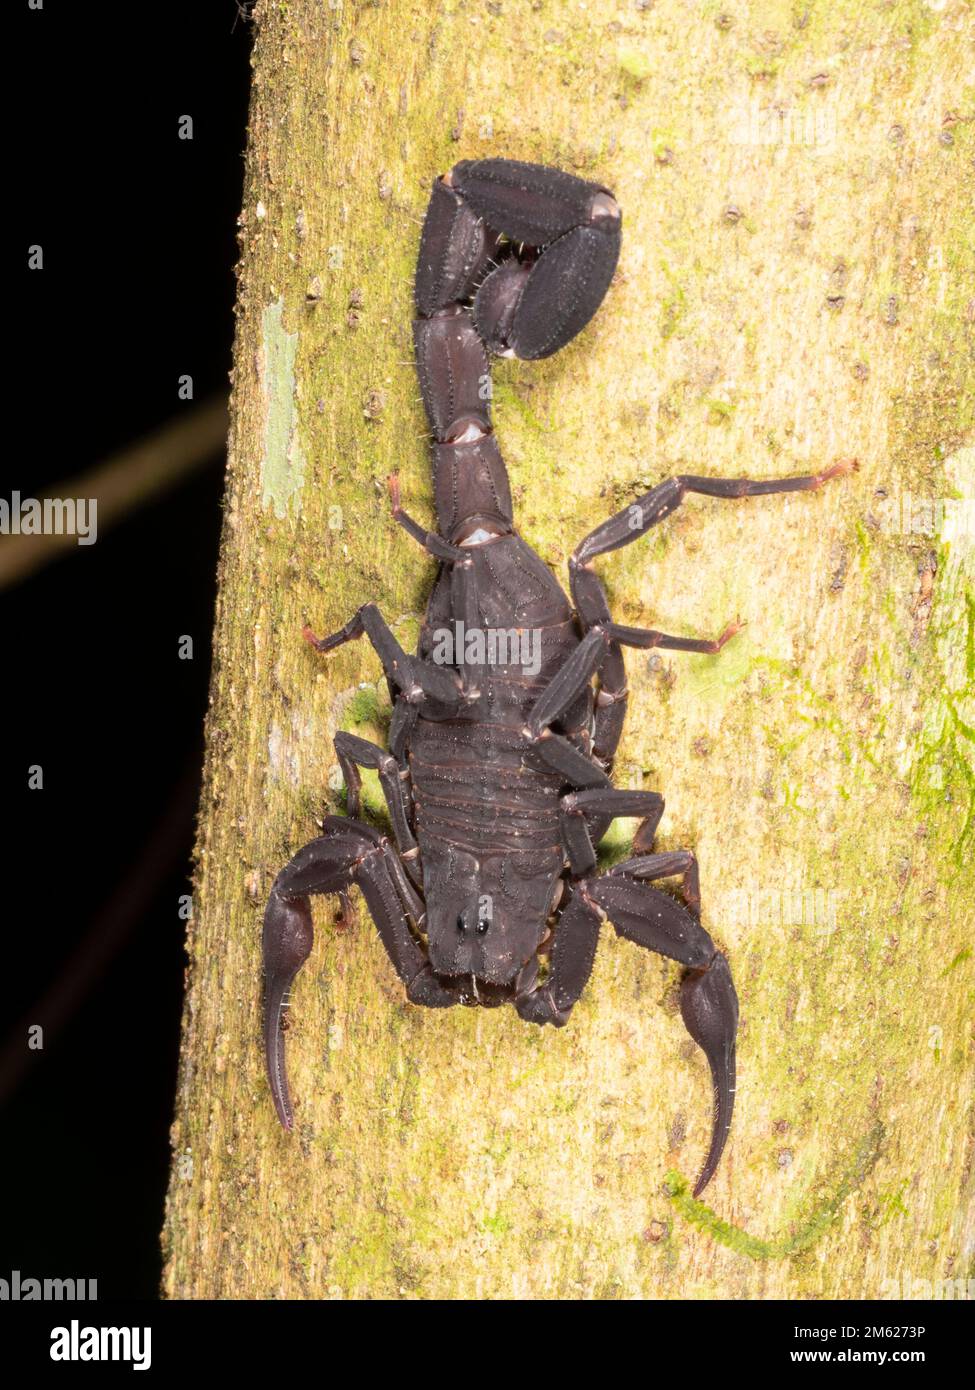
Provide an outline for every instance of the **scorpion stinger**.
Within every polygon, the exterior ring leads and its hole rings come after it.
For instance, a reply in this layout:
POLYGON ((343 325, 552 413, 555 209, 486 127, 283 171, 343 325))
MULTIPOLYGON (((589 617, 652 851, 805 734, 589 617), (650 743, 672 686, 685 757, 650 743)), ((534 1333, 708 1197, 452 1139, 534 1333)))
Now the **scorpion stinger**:
POLYGON ((503 159, 463 161, 434 183, 421 238, 415 289, 414 341, 421 393, 432 432, 436 531, 425 530, 402 510, 398 480, 389 480, 394 517, 439 565, 415 655, 405 653, 374 604, 366 602, 341 629, 322 639, 305 634, 321 653, 366 635, 381 660, 394 703, 387 751, 357 736, 339 732, 334 741, 348 789, 347 818, 327 817, 322 836, 300 851, 274 882, 264 924, 265 1042, 270 1085, 281 1123, 291 1129, 293 1117, 285 1078, 281 1021, 288 990, 312 947, 309 895, 361 888, 384 945, 412 1003, 430 1006, 511 1004, 526 1021, 563 1026, 589 980, 602 924, 609 920, 619 936, 683 965, 680 999, 684 1024, 707 1058, 714 1092, 713 1135, 694 1193, 701 1193, 718 1166, 733 1117, 738 1002, 727 960, 701 925, 698 862, 691 851, 651 852, 664 804, 658 792, 615 790, 609 777, 626 710, 625 647, 716 653, 741 627, 732 621, 714 638, 685 637, 614 623, 594 561, 638 539, 694 493, 723 499, 812 490, 856 466, 846 460, 809 477, 723 480, 688 473, 669 478, 590 533, 571 555, 569 600, 547 566, 516 531, 507 472, 492 429, 488 353, 540 359, 556 351, 589 323, 611 280, 620 250, 621 213, 610 189, 554 169, 503 159), (597 844, 616 817, 641 817, 630 860, 597 874, 597 844), (377 770, 396 845, 360 820, 360 767, 377 770), (676 878, 679 897, 651 885, 676 878))

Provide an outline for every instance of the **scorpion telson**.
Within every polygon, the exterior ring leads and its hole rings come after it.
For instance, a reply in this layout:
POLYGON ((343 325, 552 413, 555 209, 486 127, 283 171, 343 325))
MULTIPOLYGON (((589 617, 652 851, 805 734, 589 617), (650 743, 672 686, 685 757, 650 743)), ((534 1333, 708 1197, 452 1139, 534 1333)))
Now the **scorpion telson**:
POLYGON ((348 732, 337 733, 334 746, 347 783, 347 816, 325 817, 321 836, 302 848, 275 879, 264 918, 264 1035, 271 1090, 280 1122, 293 1128, 281 1023, 288 992, 313 943, 309 896, 360 888, 409 1001, 430 1007, 512 1004, 526 1022, 563 1026, 589 978, 601 927, 608 920, 620 936, 685 966, 679 993, 683 1022, 708 1059, 714 1090, 713 1136, 694 1194, 702 1192, 718 1166, 733 1114, 738 1003, 727 960, 701 925, 697 859, 691 851, 651 852, 665 803, 655 791, 614 790, 609 775, 626 713, 624 646, 716 653, 739 627, 733 622, 713 641, 614 624, 593 560, 636 540, 677 508, 688 493, 733 498, 813 489, 856 465, 846 460, 816 475, 757 481, 681 475, 668 478, 583 539, 569 561, 571 603, 545 564, 515 531, 509 484, 490 418, 488 352, 538 360, 557 351, 589 323, 610 284, 621 247, 621 212, 610 190, 555 169, 503 159, 463 161, 434 183, 422 233, 415 287, 414 341, 422 396, 431 427, 437 531, 427 531, 402 510, 397 479, 389 480, 394 517, 440 566, 414 656, 404 652, 375 605, 367 602, 340 630, 322 639, 306 636, 321 653, 365 635, 381 659, 393 702, 388 751, 348 732), (435 660, 438 634, 462 627, 468 636, 535 634, 537 665, 475 643, 447 662, 435 660), (631 857, 600 875, 595 847, 616 817, 640 817, 631 857), (361 768, 376 769, 391 821, 392 839, 360 820, 361 768), (676 878, 678 896, 651 885, 676 878))

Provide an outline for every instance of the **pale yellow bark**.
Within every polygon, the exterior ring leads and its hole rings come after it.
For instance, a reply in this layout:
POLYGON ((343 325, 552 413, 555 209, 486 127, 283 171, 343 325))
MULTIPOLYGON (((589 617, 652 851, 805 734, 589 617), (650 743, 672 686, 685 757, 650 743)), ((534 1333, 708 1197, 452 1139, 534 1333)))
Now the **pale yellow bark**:
POLYGON ((257 7, 226 514, 187 1000, 165 1232, 170 1297, 874 1297, 973 1274, 971 957, 975 631, 970 533, 956 498, 973 495, 971 170, 975 141, 971 7, 965 3, 758 3, 724 17, 718 5, 388 3, 372 6, 300 0, 257 7), (295 990, 288 1049, 299 1120, 290 1138, 275 1123, 258 1044, 261 912, 274 872, 315 832, 314 815, 343 806, 330 739, 340 725, 380 738, 387 709, 377 660, 362 643, 323 660, 299 640, 303 620, 333 630, 367 598, 376 600, 406 646, 414 639, 433 568, 390 518, 382 480, 397 468, 409 510, 430 517, 426 438, 411 359, 410 278, 431 178, 457 160, 491 153, 555 164, 610 184, 625 210, 621 268, 593 326, 551 361, 497 365, 495 420, 523 532, 562 576, 570 548, 593 524, 674 470, 769 476, 856 455, 862 471, 819 494, 727 505, 694 498, 659 533, 600 563, 619 620, 709 636, 738 613, 749 625, 719 657, 630 655, 631 702, 618 779, 666 793, 662 847, 694 846, 701 860, 705 922, 731 958, 742 1006, 738 1103, 731 1144, 703 1208, 672 1174, 693 1177, 708 1140, 707 1071, 676 1013, 676 968, 606 934, 588 991, 565 1031, 532 1029, 509 1010, 429 1012, 409 1007, 362 907, 356 929, 336 935, 330 905, 317 906, 318 944, 295 990), (934 535, 911 507, 947 497, 934 535))

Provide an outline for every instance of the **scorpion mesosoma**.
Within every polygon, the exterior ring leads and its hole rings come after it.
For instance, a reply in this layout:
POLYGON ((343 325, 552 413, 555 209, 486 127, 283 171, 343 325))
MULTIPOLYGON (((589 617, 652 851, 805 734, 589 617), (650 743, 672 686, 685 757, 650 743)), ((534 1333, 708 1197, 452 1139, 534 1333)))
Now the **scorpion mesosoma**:
POLYGON ((713 1085, 713 1134, 694 1192, 700 1194, 717 1169, 733 1113, 738 1003, 728 963, 700 922, 699 868, 693 851, 651 852, 665 802, 656 791, 614 789, 609 774, 623 725, 627 694, 622 648, 716 653, 739 627, 733 622, 713 641, 615 624, 593 560, 641 537, 676 509, 688 493, 728 499, 813 489, 856 464, 845 460, 816 475, 754 481, 679 474, 667 479, 584 537, 569 560, 571 604, 551 572, 515 530, 508 479, 490 419, 488 353, 538 360, 556 352, 589 323, 613 278, 621 243, 621 210, 609 189, 553 168, 504 159, 465 160, 434 182, 421 237, 415 288, 414 342, 422 396, 431 427, 437 532, 427 532, 401 509, 397 478, 389 479, 394 518, 440 565, 415 655, 405 653, 374 603, 365 603, 342 629, 322 639, 304 635, 322 653, 365 635, 380 656, 393 704, 388 751, 346 731, 335 735, 335 750, 346 781, 348 817, 326 816, 320 835, 297 853, 273 883, 263 925, 264 1029, 268 1075, 278 1117, 287 1130, 294 1124, 284 1064, 283 1018, 289 990, 312 945, 311 894, 339 894, 346 911, 350 885, 359 886, 409 1001, 429 1007, 512 1004, 526 1022, 563 1026, 590 977, 601 926, 608 919, 619 935, 685 966, 679 994, 684 1024, 707 1058, 713 1085), (616 817, 640 817, 630 857, 600 875, 595 847, 616 817), (396 842, 360 819, 362 768, 377 770, 396 842), (493 634, 534 641, 534 659, 526 661, 524 640, 493 647, 469 638, 493 634), (679 880, 675 895, 651 885, 668 877, 679 880), (441 639, 467 633, 463 652, 441 639))

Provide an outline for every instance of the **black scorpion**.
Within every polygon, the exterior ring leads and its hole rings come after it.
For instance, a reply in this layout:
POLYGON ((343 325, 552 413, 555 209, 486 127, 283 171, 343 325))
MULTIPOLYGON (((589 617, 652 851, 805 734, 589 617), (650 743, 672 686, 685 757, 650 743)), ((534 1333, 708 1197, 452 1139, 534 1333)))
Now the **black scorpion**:
POLYGON ((414 339, 421 389, 432 432, 437 532, 427 532, 401 509, 397 479, 390 479, 394 517, 440 565, 415 655, 404 652, 375 605, 367 602, 340 631, 321 639, 304 634, 323 653, 365 634, 381 659, 393 703, 388 751, 345 731, 335 735, 335 748, 347 785, 348 817, 326 816, 321 835, 299 851, 274 881, 264 920, 264 1034, 271 1091, 281 1124, 293 1128, 281 1028, 288 992, 313 943, 309 895, 361 891, 410 1002, 429 1007, 512 1004, 526 1022, 564 1026, 590 975, 601 927, 608 919, 620 936, 682 964, 681 1017, 709 1063, 715 1099, 711 1143, 694 1192, 698 1196, 715 1172, 730 1128, 734 1098, 738 1003, 727 960, 701 925, 698 864, 692 851, 651 852, 665 802, 654 790, 614 790, 609 773, 622 730, 627 696, 623 647, 716 653, 739 627, 731 623, 716 640, 682 638, 614 623, 593 560, 636 540, 677 508, 687 493, 733 498, 812 489, 856 465, 845 460, 816 475, 756 481, 679 475, 667 479, 583 538, 569 561, 570 598, 514 527, 509 482, 491 423, 488 353, 538 360, 556 352, 590 322, 612 279, 621 245, 621 210, 609 189, 552 168, 504 159, 464 161, 435 181, 422 233, 415 289, 414 339), (630 857, 599 875, 595 847, 616 817, 641 817, 630 857), (361 767, 377 770, 396 843, 360 819, 361 767), (650 884, 672 876, 679 880, 679 898, 650 884))

